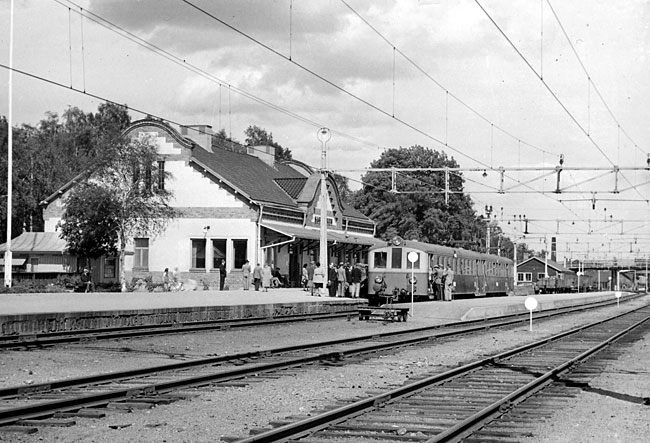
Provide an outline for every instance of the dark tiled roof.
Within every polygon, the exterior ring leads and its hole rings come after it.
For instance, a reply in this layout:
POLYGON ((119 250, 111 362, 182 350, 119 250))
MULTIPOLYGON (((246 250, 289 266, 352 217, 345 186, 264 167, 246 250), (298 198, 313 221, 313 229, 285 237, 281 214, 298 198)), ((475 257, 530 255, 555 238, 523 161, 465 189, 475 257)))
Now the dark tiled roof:
POLYGON ((254 156, 221 149, 215 149, 213 154, 199 147, 194 147, 191 158, 206 167, 255 201, 285 205, 291 207, 298 207, 293 199, 276 183, 274 179, 303 178, 300 174, 289 166, 277 164, 275 168, 254 156))
POLYGON ((292 199, 297 199, 307 180, 306 176, 301 178, 276 178, 275 181, 292 199))

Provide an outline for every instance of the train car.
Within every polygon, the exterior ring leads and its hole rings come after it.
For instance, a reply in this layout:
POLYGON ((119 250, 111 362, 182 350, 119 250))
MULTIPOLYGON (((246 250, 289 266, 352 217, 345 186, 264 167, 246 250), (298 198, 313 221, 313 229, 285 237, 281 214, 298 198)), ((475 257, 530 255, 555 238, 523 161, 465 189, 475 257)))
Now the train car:
POLYGON ((552 294, 578 292, 588 292, 594 290, 595 286, 593 276, 587 275, 582 275, 578 280, 578 276, 574 274, 567 274, 559 278, 557 276, 545 277, 539 279, 536 285, 536 292, 543 294, 552 294))
POLYGON ((414 300, 434 300, 434 294, 432 282, 433 266, 438 265, 445 268, 449 264, 454 272, 454 280, 452 292, 452 298, 468 298, 482 296, 498 296, 511 294, 514 286, 513 265, 512 260, 498 256, 415 241, 407 241, 397 238, 384 245, 378 245, 370 248, 368 258, 368 295, 373 304, 382 303, 381 296, 392 295, 399 302, 411 302, 411 292, 414 300), (413 263, 409 259, 409 252, 414 259, 413 263))

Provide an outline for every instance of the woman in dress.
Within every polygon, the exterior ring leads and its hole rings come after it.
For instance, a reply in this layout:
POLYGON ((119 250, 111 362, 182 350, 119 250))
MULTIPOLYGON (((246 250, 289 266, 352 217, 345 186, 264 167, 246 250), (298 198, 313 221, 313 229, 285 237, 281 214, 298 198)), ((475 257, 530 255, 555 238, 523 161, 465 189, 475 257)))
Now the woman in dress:
POLYGON ((268 289, 271 285, 271 281, 272 275, 270 266, 266 262, 262 270, 262 285, 264 289, 265 292, 268 292, 268 289))

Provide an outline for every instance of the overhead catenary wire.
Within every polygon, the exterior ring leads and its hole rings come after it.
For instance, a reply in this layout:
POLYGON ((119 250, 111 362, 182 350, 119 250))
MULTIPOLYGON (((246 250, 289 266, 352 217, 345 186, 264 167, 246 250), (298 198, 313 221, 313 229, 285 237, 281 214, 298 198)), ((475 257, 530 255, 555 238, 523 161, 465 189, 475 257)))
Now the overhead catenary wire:
MULTIPOLYGON (((613 167, 615 164, 590 134, 588 130, 582 125, 546 81, 541 76, 539 72, 532 66, 530 62, 519 49, 491 15, 482 5, 479 0, 474 0, 475 2, 484 13, 488 19, 495 27, 526 65, 534 74, 564 111, 579 129, 587 138, 590 142, 613 167)), ((622 176, 630 185, 634 186, 624 175, 622 176)), ((642 196, 640 191, 638 188, 634 187, 637 193, 642 196)))
POLYGON ((546 1, 562 32, 565 38, 588 80, 589 85, 592 87, 612 119, 616 124, 620 132, 621 130, 628 139, 641 153, 646 154, 622 127, 620 122, 614 114, 597 87, 592 78, 571 40, 558 15, 549 0, 546 1))

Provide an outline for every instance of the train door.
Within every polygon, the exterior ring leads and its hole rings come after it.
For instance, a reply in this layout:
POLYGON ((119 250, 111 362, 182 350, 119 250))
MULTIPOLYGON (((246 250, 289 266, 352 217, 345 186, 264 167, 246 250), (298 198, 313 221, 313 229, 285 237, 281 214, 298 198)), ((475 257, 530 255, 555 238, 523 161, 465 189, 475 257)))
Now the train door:
POLYGON ((486 295, 487 285, 487 276, 486 261, 481 259, 477 260, 477 278, 478 282, 477 295, 482 296, 486 295))

